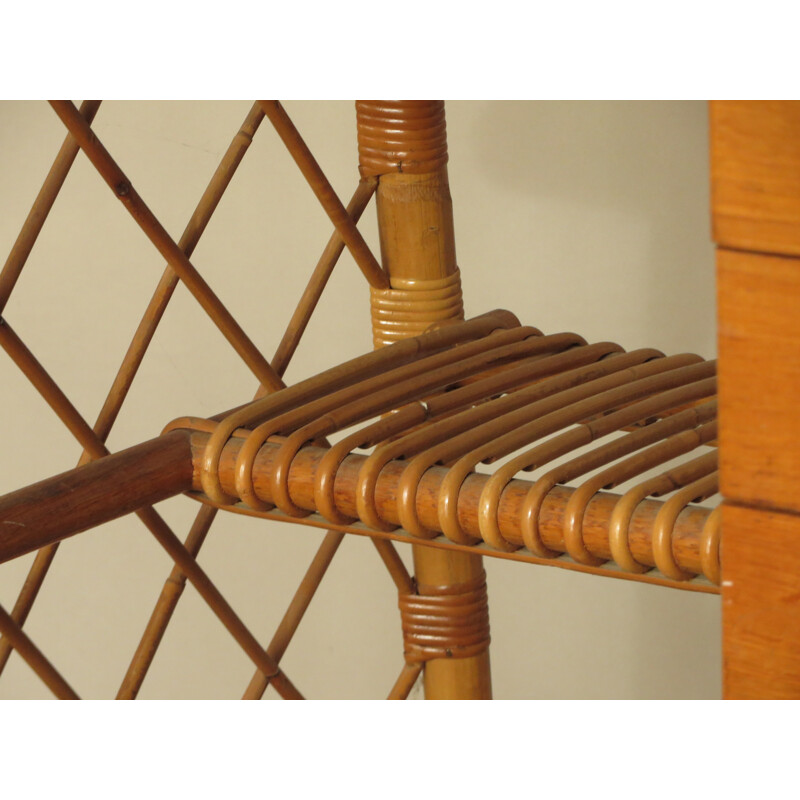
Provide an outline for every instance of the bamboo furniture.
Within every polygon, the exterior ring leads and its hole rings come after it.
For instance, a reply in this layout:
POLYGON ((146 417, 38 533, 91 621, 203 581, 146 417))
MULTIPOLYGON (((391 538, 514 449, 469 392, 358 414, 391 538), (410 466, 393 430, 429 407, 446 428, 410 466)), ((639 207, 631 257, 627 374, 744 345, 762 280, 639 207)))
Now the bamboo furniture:
POLYGON ((669 356, 648 347, 627 352, 612 342, 589 343, 577 333, 544 332, 522 324, 510 311, 492 311, 464 322, 448 177, 444 104, 436 101, 359 101, 356 105, 361 180, 345 208, 281 105, 274 101, 256 102, 232 143, 179 242, 171 238, 90 126, 100 104, 53 101, 52 107, 68 129, 67 137, 0 276, 0 314, 80 148, 168 263, 94 427, 90 427, 5 318, 0 324, 0 343, 85 449, 76 470, 0 497, 0 561, 39 550, 28 579, 12 612, 0 610, 0 669, 14 647, 59 698, 76 693, 24 632, 24 623, 62 538, 134 511, 175 562, 117 696, 136 697, 188 579, 255 665, 245 698, 259 698, 270 683, 285 698, 302 697, 278 664, 346 532, 370 536, 397 587, 406 660, 389 698, 405 698, 422 672, 427 698, 491 697, 487 589, 482 559, 494 556, 707 593, 723 592, 726 697, 800 695, 797 629, 795 520, 796 420, 788 405, 798 379, 792 255, 800 182, 789 134, 800 127, 795 104, 713 104, 712 109, 712 166, 716 239, 720 245, 721 411, 717 427, 716 364, 689 353, 669 356), (264 116, 272 124, 335 227, 272 361, 265 358, 191 263, 191 254, 264 116), (261 384, 253 401, 209 418, 183 417, 168 423, 161 436, 111 456, 104 444, 171 296, 181 280, 261 384), (327 533, 272 642, 264 649, 196 560, 219 509, 325 528, 327 533), (343 248, 348 249, 370 286, 374 350, 286 388, 281 378, 343 248), (202 504, 183 544, 152 505, 183 491, 202 504), (380 233, 380 260, 373 254, 355 225, 374 193, 380 233), (769 375, 771 392, 756 391, 744 367, 774 356, 781 371, 769 375), (412 542, 415 575, 408 574, 391 541, 412 542), (719 493, 717 443, 725 505, 715 511, 697 504, 719 493), (766 423, 755 433, 745 416, 760 403, 766 423), (724 573, 720 563, 722 520, 726 527, 724 573), (780 146, 764 147, 768 135, 778 136, 780 146))

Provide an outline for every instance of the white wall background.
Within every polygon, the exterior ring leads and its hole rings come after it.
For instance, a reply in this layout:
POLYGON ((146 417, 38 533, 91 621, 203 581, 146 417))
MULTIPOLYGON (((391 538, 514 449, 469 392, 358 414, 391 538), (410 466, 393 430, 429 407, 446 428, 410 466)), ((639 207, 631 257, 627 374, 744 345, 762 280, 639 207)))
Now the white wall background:
MULTIPOLYGON (((546 332, 576 330, 588 339, 715 355, 713 254, 709 231, 707 112, 704 103, 456 102, 448 104, 451 185, 467 316, 505 306, 546 332)), ((492 670, 497 698, 715 698, 721 694, 719 598, 487 558, 492 619, 492 670)), ((4 315, 89 421, 93 422, 164 265, 162 260, 80 153, 4 315)), ((327 219, 268 123, 264 122, 192 260, 258 345, 270 356, 331 230, 327 219)), ((83 697, 113 697, 172 563, 136 518, 129 516, 64 542, 25 628, 83 697)), ((368 539, 347 537, 282 663, 294 682, 310 698, 378 698, 386 695, 403 663, 395 590, 368 539)), ((176 241, 234 132, 247 114, 250 103, 108 102, 99 110, 94 129, 176 241)), ((250 398, 256 382, 187 292, 179 287, 108 443, 114 451, 156 435, 168 420, 186 414, 210 415, 250 398)), ((316 530, 221 514, 199 560, 256 635, 267 643, 323 534, 316 530)), ((188 586, 142 690, 143 698, 234 698, 241 695, 254 668, 192 588, 188 586)), ((0 352, 0 495, 74 466, 81 450, 5 354, 0 352)), ((0 103, 0 254, 6 257, 65 133, 58 119, 45 103, 0 103)), ((292 382, 371 348, 367 287, 349 255, 344 254, 286 378, 292 382)), ((343 200, 349 197, 357 180, 354 109, 351 102, 286 102, 287 109, 343 200)), ((47 690, 15 653, 0 681, 0 698, 48 698, 47 690)), ((10 611, 33 556, 0 566, 0 603, 10 611)), ((158 507, 182 538, 199 506, 176 497, 158 507)), ((378 251, 373 208, 369 208, 360 227, 378 251)))

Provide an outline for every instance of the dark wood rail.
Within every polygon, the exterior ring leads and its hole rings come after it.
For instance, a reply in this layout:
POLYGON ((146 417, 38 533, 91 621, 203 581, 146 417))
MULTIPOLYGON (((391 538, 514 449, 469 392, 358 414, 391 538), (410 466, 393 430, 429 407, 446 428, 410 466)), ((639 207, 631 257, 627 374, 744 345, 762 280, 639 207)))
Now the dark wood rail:
POLYGON ((186 491, 192 487, 192 463, 189 431, 176 430, 162 436, 0 497, 0 563, 19 556, 186 491))

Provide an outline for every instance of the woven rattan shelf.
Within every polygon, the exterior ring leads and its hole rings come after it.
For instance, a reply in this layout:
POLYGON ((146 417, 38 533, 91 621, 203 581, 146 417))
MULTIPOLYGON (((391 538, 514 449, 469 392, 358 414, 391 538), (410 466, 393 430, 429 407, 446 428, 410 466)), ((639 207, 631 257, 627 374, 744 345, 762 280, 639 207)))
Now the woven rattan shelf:
MULTIPOLYGON (((721 565, 720 440, 724 463, 726 439, 717 422, 717 364, 693 354, 668 355, 647 347, 628 351, 610 341, 589 342, 576 332, 543 332, 508 311, 492 311, 465 321, 448 185, 444 104, 437 101, 359 101, 357 105, 360 181, 348 206, 341 202, 280 103, 271 100, 254 104, 179 242, 172 239, 90 126, 100 103, 55 101, 51 105, 70 132, 0 276, 0 313, 9 298, 74 158, 81 149, 168 264, 94 427, 89 425, 5 318, 0 317, 0 343, 85 449, 77 469, 0 497, 0 561, 39 551, 13 612, 0 611, 0 670, 14 648, 59 698, 78 696, 22 628, 62 539, 134 511, 176 562, 117 696, 135 698, 188 578, 249 657, 256 670, 244 697, 260 697, 269 683, 286 699, 302 696, 278 664, 344 534, 369 535, 397 585, 405 663, 389 697, 405 698, 423 670, 427 697, 490 697, 488 603, 482 557, 497 557, 713 594, 726 586, 721 565), (336 228, 272 361, 266 359, 192 264, 192 251, 263 118, 270 121, 336 228), (185 285, 260 383, 254 400, 207 418, 183 416, 167 424, 161 436, 111 456, 104 444, 177 282, 185 285), (321 527, 329 530, 270 646, 258 642, 196 560, 217 510, 321 527), (374 350, 287 387, 282 377, 339 256, 347 247, 370 286, 374 350), (184 545, 152 506, 182 492, 203 504, 184 545), (381 253, 375 257, 355 224, 373 195, 377 197, 381 253), (412 542, 416 575, 410 576, 391 541, 412 542)), ((788 669, 788 694, 798 678, 788 669)))

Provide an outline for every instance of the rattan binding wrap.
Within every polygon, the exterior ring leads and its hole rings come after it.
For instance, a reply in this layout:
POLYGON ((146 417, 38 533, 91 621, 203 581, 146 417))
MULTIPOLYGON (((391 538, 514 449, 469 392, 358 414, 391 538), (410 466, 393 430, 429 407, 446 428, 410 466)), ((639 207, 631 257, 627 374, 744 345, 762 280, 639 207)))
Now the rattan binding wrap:
POLYGON ((382 175, 391 172, 398 172, 422 174, 435 172, 447 163, 447 146, 444 101, 362 101, 356 101, 358 129, 359 168, 362 176, 382 175))
POLYGON ((457 271, 444 278, 428 280, 392 279, 390 289, 370 289, 373 341, 376 348, 421 334, 432 325, 463 319, 464 311, 460 275, 457 271))
POLYGON ((440 587, 419 586, 417 594, 399 593, 399 603, 404 641, 404 656, 408 663, 424 662, 433 658, 466 658, 487 650, 490 642, 488 601, 485 572, 469 583, 440 587))

